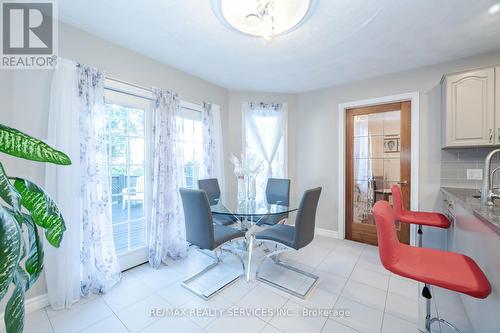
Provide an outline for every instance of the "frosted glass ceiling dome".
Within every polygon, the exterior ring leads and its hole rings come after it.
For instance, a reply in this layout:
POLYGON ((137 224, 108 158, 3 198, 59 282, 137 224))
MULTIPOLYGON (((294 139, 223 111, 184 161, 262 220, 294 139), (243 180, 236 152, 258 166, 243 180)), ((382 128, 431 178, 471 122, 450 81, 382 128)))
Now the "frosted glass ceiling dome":
POLYGON ((311 0, 257 0, 253 1, 245 0, 219 0, 217 4, 216 13, 227 24, 233 28, 241 32, 249 35, 263 37, 267 39, 271 39, 275 36, 288 32, 303 22, 310 9, 311 0))

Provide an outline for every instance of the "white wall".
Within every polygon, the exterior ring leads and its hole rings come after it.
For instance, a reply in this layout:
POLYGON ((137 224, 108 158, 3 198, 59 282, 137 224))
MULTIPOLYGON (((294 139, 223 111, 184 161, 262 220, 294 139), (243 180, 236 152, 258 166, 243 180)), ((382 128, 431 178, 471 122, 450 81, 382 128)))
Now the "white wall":
POLYGON ((296 119, 297 129, 295 133, 296 150, 295 157, 298 193, 319 183, 324 188, 318 209, 318 221, 319 227, 331 230, 337 230, 338 194, 338 104, 353 101, 416 91, 420 92, 420 179, 419 183, 420 209, 425 210, 437 209, 440 181, 441 151, 440 147, 441 133, 440 93, 439 84, 442 74, 465 69, 496 64, 500 64, 500 52, 480 56, 395 74, 305 93, 299 95, 296 119))
POLYGON ((226 185, 229 192, 237 192, 236 179, 233 172, 234 168, 228 158, 231 153, 239 157, 242 150, 242 114, 241 107, 243 102, 265 102, 288 103, 288 175, 292 180, 291 193, 294 193, 295 187, 296 169, 295 165, 296 141, 296 120, 295 118, 298 113, 297 106, 297 95, 293 94, 267 93, 253 92, 229 91, 228 100, 228 121, 229 125, 228 132, 228 140, 224 140, 229 144, 225 146, 225 161, 226 185))
MULTIPOLYGON (((145 86, 156 86, 177 92, 184 100, 197 103, 205 101, 220 105, 222 116, 224 132, 228 127, 228 110, 227 106, 228 96, 227 90, 198 78, 180 71, 94 36, 64 24, 59 25, 59 56, 99 68, 110 76, 145 86)), ((10 71, 0 70, 0 123, 17 128, 22 131, 39 138, 45 138, 47 134, 48 108, 51 73, 45 70, 24 70, 10 71)), ((2 155, 1 160, 9 174, 28 178, 42 185, 44 184, 44 164, 16 159, 2 155)), ((43 274, 39 281, 27 294, 28 298, 46 293, 45 278, 43 274)), ((0 313, 2 312, 5 299, 0 305, 0 313)), ((228 137, 227 133, 223 132, 224 138, 228 137)))

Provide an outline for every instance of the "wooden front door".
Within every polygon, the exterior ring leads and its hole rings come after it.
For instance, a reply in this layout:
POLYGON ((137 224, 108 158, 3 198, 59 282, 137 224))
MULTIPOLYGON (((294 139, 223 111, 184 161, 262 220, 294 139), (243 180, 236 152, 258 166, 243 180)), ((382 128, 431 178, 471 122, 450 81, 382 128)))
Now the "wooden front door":
MULTIPOLYGON (((358 108, 347 110, 346 121, 346 186, 345 190, 346 200, 346 218, 345 222, 346 238, 352 240, 377 245, 377 237, 375 223, 371 211, 375 201, 382 200, 392 202, 391 186, 398 183, 401 187, 404 205, 408 210, 410 201, 411 115, 411 105, 409 101, 358 108)), ((409 224, 397 223, 398 236, 401 242, 409 244, 409 224)))

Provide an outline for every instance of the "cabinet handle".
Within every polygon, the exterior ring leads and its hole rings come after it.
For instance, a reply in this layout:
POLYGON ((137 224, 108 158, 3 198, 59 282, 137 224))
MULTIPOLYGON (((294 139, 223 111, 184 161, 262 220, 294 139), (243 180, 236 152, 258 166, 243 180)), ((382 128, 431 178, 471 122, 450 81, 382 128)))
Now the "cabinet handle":
POLYGON ((498 135, 497 139, 500 143, 500 127, 496 129, 498 130, 497 131, 498 135))
POLYGON ((490 128, 489 131, 489 143, 492 143, 493 135, 493 129, 490 128))

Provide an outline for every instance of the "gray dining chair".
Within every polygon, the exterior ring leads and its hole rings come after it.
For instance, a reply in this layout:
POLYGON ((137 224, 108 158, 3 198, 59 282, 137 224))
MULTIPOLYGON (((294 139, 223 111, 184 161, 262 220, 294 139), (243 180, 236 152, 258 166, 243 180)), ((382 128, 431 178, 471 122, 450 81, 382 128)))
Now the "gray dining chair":
POLYGON ((180 191, 184 212, 186 235, 187 242, 198 247, 202 250, 214 251, 214 262, 202 270, 190 276, 181 282, 184 287, 203 299, 207 300, 235 281, 244 276, 245 268, 244 262, 238 254, 231 249, 223 246, 229 242, 239 239, 243 239, 245 234, 237 229, 225 226, 214 224, 208 198, 206 192, 202 190, 181 188, 180 191), (201 291, 189 284, 198 278, 221 263, 222 261, 219 254, 223 251, 230 253, 234 255, 238 258, 242 265, 243 270, 241 274, 227 281, 222 286, 213 286, 207 290, 201 291))
MULTIPOLYGON (((289 206, 290 186, 290 179, 270 178, 267 181, 265 193, 268 204, 277 204, 285 206, 289 206)), ((276 224, 288 218, 288 213, 278 215, 272 215, 266 216, 260 219, 257 223, 258 226, 271 226, 276 224)))
MULTIPOLYGON (((217 204, 221 196, 221 192, 217 178, 211 178, 207 179, 198 179, 198 188, 205 191, 207 195, 210 206, 217 204)), ((219 225, 227 226, 237 222, 239 221, 236 217, 229 215, 222 215, 217 214, 213 215, 214 224, 215 223, 219 225)))
POLYGON ((318 280, 318 276, 288 265, 282 262, 279 257, 280 254, 288 251, 299 250, 311 243, 314 238, 316 213, 318 203, 322 188, 318 188, 307 190, 303 196, 296 216, 295 225, 277 224, 265 230, 252 235, 250 239, 249 250, 249 256, 247 268, 247 280, 250 280, 250 267, 252 258, 253 246, 254 240, 273 243, 277 245, 276 250, 265 255, 260 261, 256 270, 256 279, 288 293, 303 299, 308 295, 318 280), (259 275, 260 269, 265 260, 271 258, 275 264, 286 269, 291 270, 313 280, 311 284, 304 293, 300 293, 277 283, 265 277, 259 275))

